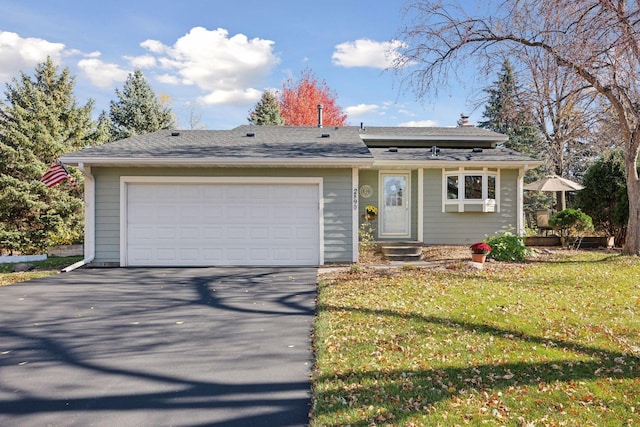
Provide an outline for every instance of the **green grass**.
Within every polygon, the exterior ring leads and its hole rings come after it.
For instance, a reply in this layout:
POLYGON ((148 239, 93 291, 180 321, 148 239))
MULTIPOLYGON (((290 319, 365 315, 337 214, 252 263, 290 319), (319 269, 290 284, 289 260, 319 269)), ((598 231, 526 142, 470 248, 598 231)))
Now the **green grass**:
POLYGON ((320 282, 314 336, 316 363, 312 380, 313 393, 312 426, 359 426, 382 425, 413 426, 501 425, 520 426, 613 426, 640 425, 640 262, 638 258, 599 253, 584 253, 574 256, 525 264, 492 263, 480 272, 465 269, 400 271, 384 276, 364 270, 351 272, 320 282))
POLYGON ((18 272, 12 273, 11 270, 14 264, 0 264, 0 286, 3 286, 26 281, 59 273, 61 269, 83 259, 82 255, 72 257, 50 257, 42 261, 28 262, 36 267, 32 270, 27 272, 18 272))

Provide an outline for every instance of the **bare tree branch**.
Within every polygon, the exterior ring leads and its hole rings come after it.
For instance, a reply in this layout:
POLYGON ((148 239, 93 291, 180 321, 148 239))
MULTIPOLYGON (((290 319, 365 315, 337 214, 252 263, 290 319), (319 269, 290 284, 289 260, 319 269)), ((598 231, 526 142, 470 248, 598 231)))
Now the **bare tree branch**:
POLYGON ((411 0, 404 18, 410 22, 400 33, 399 39, 404 42, 403 56, 396 61, 395 68, 399 75, 404 76, 403 82, 413 89, 419 98, 435 94, 448 84, 452 76, 459 78, 458 70, 474 66, 479 73, 492 71, 500 62, 495 59, 504 56, 525 60, 533 51, 539 52, 557 65, 578 77, 584 86, 591 87, 615 112, 625 144, 625 161, 630 207, 626 252, 640 255, 640 183, 637 172, 637 158, 640 151, 640 96, 637 77, 640 73, 640 2, 623 0, 578 0, 568 1, 528 0, 505 0, 498 4, 491 2, 485 3, 477 16, 467 11, 458 2, 444 3, 434 0, 411 0))

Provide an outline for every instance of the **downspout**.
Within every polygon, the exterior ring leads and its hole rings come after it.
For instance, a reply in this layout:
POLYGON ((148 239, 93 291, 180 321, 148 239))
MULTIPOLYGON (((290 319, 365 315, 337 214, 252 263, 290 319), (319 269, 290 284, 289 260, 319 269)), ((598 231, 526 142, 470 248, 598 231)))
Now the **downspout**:
POLYGON ((359 229, 360 225, 359 220, 359 169, 354 167, 352 170, 352 228, 351 232, 352 234, 352 262, 356 264, 359 260, 359 229))
POLYGON ((84 259, 62 269, 61 272, 69 272, 92 262, 95 257, 95 181, 94 177, 91 173, 90 167, 85 167, 83 163, 79 163, 78 168, 84 176, 84 196, 85 208, 84 217, 85 221, 84 240, 84 259))
POLYGON ((519 171, 517 183, 517 218, 516 231, 517 235, 521 236, 525 236, 525 229, 524 224, 526 223, 524 215, 524 175, 528 169, 528 165, 525 165, 524 168, 520 168, 519 171))

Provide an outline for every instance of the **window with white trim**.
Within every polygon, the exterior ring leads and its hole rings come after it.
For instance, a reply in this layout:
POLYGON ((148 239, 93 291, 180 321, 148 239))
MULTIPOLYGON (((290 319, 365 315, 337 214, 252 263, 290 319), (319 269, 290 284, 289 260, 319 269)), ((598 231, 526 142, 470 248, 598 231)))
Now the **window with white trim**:
POLYGON ((485 168, 480 170, 448 169, 443 170, 443 212, 499 212, 499 173, 498 169, 485 168))

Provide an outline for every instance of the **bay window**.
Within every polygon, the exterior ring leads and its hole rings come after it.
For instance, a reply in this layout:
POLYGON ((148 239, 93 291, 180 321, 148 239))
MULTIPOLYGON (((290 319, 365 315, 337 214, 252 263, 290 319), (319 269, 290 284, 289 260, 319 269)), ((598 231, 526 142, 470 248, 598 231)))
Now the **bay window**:
POLYGON ((499 173, 498 169, 486 168, 479 170, 468 170, 460 168, 461 169, 443 169, 443 212, 499 212, 499 202, 498 198, 499 190, 499 173))

